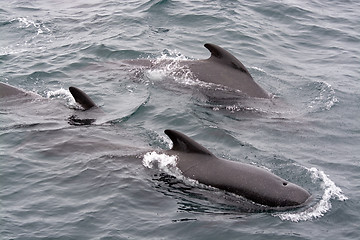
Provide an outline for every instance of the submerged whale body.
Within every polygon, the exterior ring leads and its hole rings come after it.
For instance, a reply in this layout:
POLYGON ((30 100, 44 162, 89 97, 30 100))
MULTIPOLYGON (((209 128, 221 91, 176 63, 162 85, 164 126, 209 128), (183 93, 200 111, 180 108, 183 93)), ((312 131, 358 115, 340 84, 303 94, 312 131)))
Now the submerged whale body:
POLYGON ((189 178, 196 180, 201 183, 234 193, 252 201, 256 203, 272 207, 294 207, 301 206, 310 198, 310 194, 306 190, 295 184, 289 182, 279 177, 264 169, 247 164, 227 160, 218 158, 205 148, 198 143, 181 133, 173 130, 165 130, 165 134, 167 134, 173 143, 172 149, 167 151, 168 154, 177 156, 177 167, 181 170, 183 175, 189 178))
MULTIPOLYGON (((18 88, 15 87, 2 82, 0 82, 0 98, 9 98, 13 97, 20 98, 25 98, 32 99, 37 98, 41 99, 42 97, 39 95, 32 92, 29 92, 22 89, 18 88)), ((71 86, 69 90, 73 97, 76 102, 86 110, 96 107, 97 107, 95 103, 92 100, 86 93, 79 89, 75 87, 71 86)))
MULTIPOLYGON (((255 82, 246 67, 233 55, 224 49, 214 44, 206 43, 204 46, 210 51, 211 55, 209 59, 195 60, 184 60, 179 62, 179 66, 180 68, 184 67, 190 70, 194 78, 207 83, 210 83, 227 87, 233 90, 239 91, 241 95, 258 98, 270 98, 270 95, 255 82)), ((165 60, 157 62, 147 59, 135 59, 125 61, 126 63, 153 68, 158 67, 169 62, 169 60, 165 60)))
MULTIPOLYGON (((35 100, 45 101, 48 100, 35 93, 31 92, 0 82, 0 97, 1 101, 0 105, 9 106, 13 106, 18 105, 22 106, 22 104, 30 103, 35 100)), ((88 95, 81 90, 75 87, 69 87, 69 90, 74 99, 83 109, 83 110, 98 109, 97 105, 96 105, 88 95)), ((97 120, 87 116, 83 116, 79 117, 76 115, 71 115, 68 119, 68 123, 72 125, 87 125, 91 124, 97 120)), ((101 110, 97 112, 103 113, 101 110)), ((96 113, 96 110, 91 112, 96 113)), ((47 114, 51 114, 49 111, 47 114)))
POLYGON ((41 96, 34 93, 23 90, 7 84, 2 82, 0 82, 0 98, 8 98, 12 97, 23 98, 41 98, 41 96))

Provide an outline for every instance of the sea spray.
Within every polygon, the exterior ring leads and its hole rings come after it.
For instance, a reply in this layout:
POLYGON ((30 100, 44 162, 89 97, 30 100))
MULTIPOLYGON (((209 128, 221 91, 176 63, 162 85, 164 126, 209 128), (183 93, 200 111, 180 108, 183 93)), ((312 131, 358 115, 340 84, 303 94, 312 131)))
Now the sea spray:
POLYGON ((164 172, 181 180, 188 184, 193 185, 199 185, 198 181, 191 179, 188 178, 183 175, 180 169, 176 166, 177 162, 177 156, 173 155, 168 155, 164 153, 158 153, 154 151, 153 152, 149 152, 144 155, 142 163, 145 167, 150 169, 155 168, 157 168, 164 172))
POLYGON ((54 98, 62 98, 66 100, 67 101, 67 105, 71 108, 77 109, 81 109, 81 107, 77 104, 69 91, 63 88, 60 88, 60 89, 52 91, 48 91, 47 94, 47 98, 51 99, 54 98))
POLYGON ((220 90, 232 90, 227 87, 219 84, 205 82, 200 80, 196 77, 195 77, 193 73, 187 64, 182 64, 182 62, 191 61, 193 60, 189 58, 176 51, 171 51, 167 50, 166 52, 163 52, 161 56, 153 60, 153 64, 155 67, 147 71, 147 77, 154 81, 160 81, 167 78, 169 76, 173 78, 175 82, 181 85, 186 86, 196 86, 207 89, 220 90))

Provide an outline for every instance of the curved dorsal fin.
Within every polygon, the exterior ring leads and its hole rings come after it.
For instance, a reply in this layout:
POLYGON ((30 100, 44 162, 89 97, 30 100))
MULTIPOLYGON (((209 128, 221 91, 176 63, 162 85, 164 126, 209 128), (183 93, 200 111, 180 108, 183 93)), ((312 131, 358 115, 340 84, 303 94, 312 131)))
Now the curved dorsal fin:
POLYGON ((75 87, 69 87, 69 90, 72 95, 77 103, 81 105, 85 110, 87 110, 93 107, 97 107, 96 105, 91 99, 88 95, 81 90, 75 87))
POLYGON ((204 147, 187 136, 177 131, 173 130, 165 130, 164 133, 172 140, 173 144, 173 146, 171 150, 184 152, 191 153, 195 153, 209 155, 213 156, 213 154, 208 150, 204 147))
POLYGON ((239 70, 250 75, 250 74, 244 65, 234 56, 230 53, 224 49, 214 44, 208 43, 207 43, 203 46, 206 48, 211 52, 211 57, 207 60, 211 60, 219 62, 228 66, 239 70))

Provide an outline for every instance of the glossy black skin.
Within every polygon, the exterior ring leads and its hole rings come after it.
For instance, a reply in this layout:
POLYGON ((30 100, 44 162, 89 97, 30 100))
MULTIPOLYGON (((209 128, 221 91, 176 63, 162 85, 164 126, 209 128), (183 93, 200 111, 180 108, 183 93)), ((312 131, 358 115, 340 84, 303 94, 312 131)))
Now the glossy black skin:
POLYGON ((173 142, 173 148, 166 153, 177 156, 177 166, 185 176, 204 184, 228 191, 244 197, 256 203, 272 207, 294 207, 303 205, 311 196, 306 190, 295 184, 289 182, 279 177, 264 169, 251 165, 233 161, 218 158, 202 146, 185 135, 179 132, 172 130, 164 130, 173 142))
POLYGON ((79 104, 86 110, 90 109, 94 107, 98 107, 96 105, 88 95, 81 90, 77 88, 72 86, 73 87, 69 87, 69 90, 72 95, 77 103, 79 104))

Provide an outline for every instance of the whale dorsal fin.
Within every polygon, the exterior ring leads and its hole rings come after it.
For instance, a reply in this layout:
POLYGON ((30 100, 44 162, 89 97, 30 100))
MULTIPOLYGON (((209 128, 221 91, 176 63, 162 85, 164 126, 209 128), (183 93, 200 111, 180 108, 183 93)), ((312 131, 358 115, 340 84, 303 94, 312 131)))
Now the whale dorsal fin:
POLYGON ((173 130, 164 130, 165 134, 172 140, 173 144, 173 146, 171 150, 185 152, 189 153, 193 153, 204 154, 213 156, 213 154, 208 150, 204 147, 187 136, 177 131, 173 130))
POLYGON ((85 110, 87 110, 93 107, 97 107, 96 105, 91 99, 88 95, 81 90, 75 87, 69 87, 69 90, 72 95, 77 103, 81 105, 85 110))
POLYGON ((224 49, 214 44, 208 43, 207 43, 203 46, 206 47, 211 53, 211 57, 207 60, 218 62, 228 66, 239 70, 251 76, 250 74, 244 65, 234 56, 230 53, 224 49))

